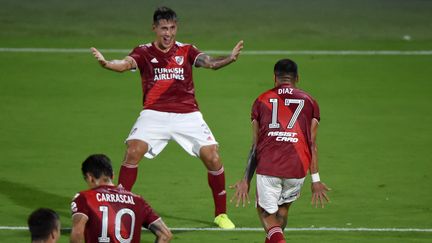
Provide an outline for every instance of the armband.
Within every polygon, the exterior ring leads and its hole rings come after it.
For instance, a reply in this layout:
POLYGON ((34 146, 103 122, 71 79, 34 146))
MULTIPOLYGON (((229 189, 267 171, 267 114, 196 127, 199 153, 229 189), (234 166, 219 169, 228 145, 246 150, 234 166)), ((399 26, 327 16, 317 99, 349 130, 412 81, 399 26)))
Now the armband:
POLYGON ((312 183, 319 182, 320 181, 320 177, 318 172, 316 173, 311 174, 312 183))

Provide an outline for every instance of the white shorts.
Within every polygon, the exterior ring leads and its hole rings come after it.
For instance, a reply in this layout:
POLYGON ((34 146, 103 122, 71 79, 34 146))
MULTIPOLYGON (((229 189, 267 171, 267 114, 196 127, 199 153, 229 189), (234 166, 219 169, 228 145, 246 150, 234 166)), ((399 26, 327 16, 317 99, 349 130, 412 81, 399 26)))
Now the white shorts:
POLYGON ((174 140, 186 151, 193 156, 199 157, 199 151, 202 146, 218 144, 209 128, 205 122, 202 115, 199 111, 190 113, 177 113, 163 112, 152 110, 142 110, 126 141, 133 140, 141 140, 145 142, 149 145, 149 150, 144 156, 151 159, 157 156, 164 148, 168 143, 169 140, 174 140))
POLYGON ((276 213, 278 210, 278 206, 283 204, 292 202, 296 200, 300 197, 300 191, 303 184, 305 178, 297 179, 288 179, 257 174, 256 181, 257 179, 257 202, 260 207, 264 209, 267 213, 272 214, 276 213))

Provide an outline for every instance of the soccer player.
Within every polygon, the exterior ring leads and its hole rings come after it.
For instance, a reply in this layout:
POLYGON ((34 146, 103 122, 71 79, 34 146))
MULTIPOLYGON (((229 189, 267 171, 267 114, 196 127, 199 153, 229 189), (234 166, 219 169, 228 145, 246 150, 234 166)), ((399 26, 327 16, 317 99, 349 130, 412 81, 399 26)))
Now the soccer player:
POLYGON ((176 42, 177 24, 177 15, 173 10, 166 7, 159 7, 153 14, 153 30, 156 36, 155 40, 151 43, 140 45, 132 50, 130 54, 121 60, 107 61, 96 48, 92 48, 93 54, 101 66, 107 69, 119 72, 139 69, 141 77, 143 96, 143 109, 140 115, 126 140, 127 149, 119 174, 119 184, 123 185, 127 190, 131 190, 136 180, 138 164, 142 157, 153 158, 161 152, 170 140, 174 140, 186 151, 191 155, 198 157, 202 160, 208 171, 208 183, 212 191, 215 207, 215 222, 219 227, 229 229, 235 227, 226 214, 226 200, 224 168, 219 157, 217 142, 199 110, 195 95, 192 73, 192 67, 202 67, 216 70, 236 61, 243 47, 243 41, 238 42, 229 56, 214 58, 200 51, 193 45, 176 42))
POLYGON ((261 94, 254 102, 251 115, 253 135, 253 142, 244 176, 241 180, 231 187, 237 189, 231 201, 236 200, 236 207, 240 202, 244 205, 249 199, 248 193, 251 180, 256 169, 257 197, 257 209, 259 217, 267 234, 265 242, 274 243, 285 242, 283 230, 286 226, 289 207, 300 195, 301 188, 308 170, 310 171, 312 178, 312 203, 324 207, 325 201, 330 200, 325 192, 329 189, 320 180, 318 172, 318 163, 316 138, 320 115, 318 104, 308 93, 295 87, 299 80, 296 63, 288 59, 282 59, 274 65, 274 81, 275 87, 261 94))
POLYGON ((57 213, 51 209, 45 208, 39 208, 31 213, 28 219, 28 225, 31 236, 32 243, 55 243, 59 240, 60 236, 60 230, 61 226, 59 217, 57 213))
POLYGON ((72 216, 72 228, 70 238, 70 242, 74 243, 83 242, 108 242, 112 243, 129 242, 136 243, 140 242, 141 228, 143 226, 151 231, 156 237, 156 242, 160 243, 164 242, 168 242, 172 239, 172 234, 162 220, 144 200, 143 198, 130 192, 119 186, 114 186, 112 181, 113 177, 113 172, 110 159, 106 156, 102 154, 95 154, 89 156, 82 164, 82 173, 90 189, 79 193, 75 196, 71 204, 72 216))

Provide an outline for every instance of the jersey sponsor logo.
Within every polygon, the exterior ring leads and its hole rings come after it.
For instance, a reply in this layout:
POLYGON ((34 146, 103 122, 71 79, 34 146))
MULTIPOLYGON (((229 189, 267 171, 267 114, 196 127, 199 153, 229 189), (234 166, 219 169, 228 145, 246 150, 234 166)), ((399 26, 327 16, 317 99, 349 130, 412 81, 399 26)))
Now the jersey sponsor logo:
POLYGON ((97 193, 96 196, 97 201, 102 202, 106 202, 123 203, 128 204, 135 205, 135 203, 133 197, 129 195, 116 194, 104 193, 97 193))
POLYGON ((152 58, 150 62, 153 63, 159 63, 157 59, 154 57, 153 60, 152 58))
POLYGON ((175 56, 175 60, 178 65, 182 65, 184 61, 184 57, 182 56, 175 56))
POLYGON ((174 79, 179 80, 184 80, 184 69, 182 68, 154 68, 154 81, 165 80, 170 80, 174 79))
POLYGON ((270 131, 272 132, 268 132, 267 136, 270 137, 275 137, 276 142, 277 141, 284 142, 289 142, 296 143, 298 142, 297 133, 295 132, 290 132, 274 131, 270 131))

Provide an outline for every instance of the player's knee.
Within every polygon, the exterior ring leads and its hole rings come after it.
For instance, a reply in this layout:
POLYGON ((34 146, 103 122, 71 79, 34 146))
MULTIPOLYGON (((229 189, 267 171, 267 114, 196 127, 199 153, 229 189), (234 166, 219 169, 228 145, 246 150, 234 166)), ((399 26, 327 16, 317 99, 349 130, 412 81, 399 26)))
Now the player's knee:
POLYGON ((209 156, 205 162, 208 169, 214 171, 220 170, 222 166, 222 164, 218 155, 217 154, 215 155, 210 157, 209 156))
POLYGON ((126 159, 125 163, 133 164, 137 164, 141 159, 147 151, 147 146, 140 146, 137 144, 128 144, 127 150, 126 153, 126 159))
POLYGON ((200 153, 201 160, 205 163, 208 169, 213 170, 219 170, 222 166, 222 164, 220 160, 219 154, 217 150, 217 146, 216 145, 213 145, 209 146, 205 146, 201 148, 200 153))

